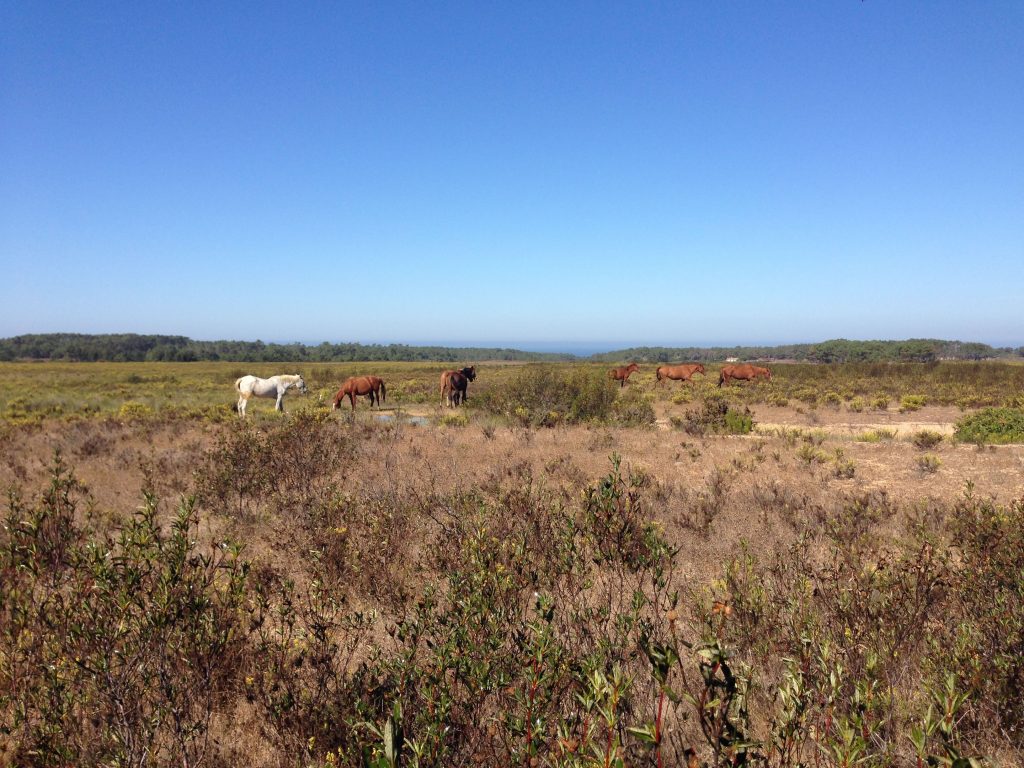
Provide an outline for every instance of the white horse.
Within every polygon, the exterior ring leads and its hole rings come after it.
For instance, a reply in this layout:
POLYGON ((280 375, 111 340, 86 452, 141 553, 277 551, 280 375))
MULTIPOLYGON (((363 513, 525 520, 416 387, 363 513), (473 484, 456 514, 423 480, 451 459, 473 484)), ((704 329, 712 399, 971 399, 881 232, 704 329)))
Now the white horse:
POLYGON ((235 387, 239 395, 237 410, 240 418, 244 418, 246 413, 246 406, 250 397, 257 397, 276 398, 275 410, 283 412, 283 398, 286 392, 293 387, 303 394, 307 394, 307 387, 301 375, 295 374, 293 375, 278 375, 265 379, 250 375, 244 376, 236 380, 235 387))

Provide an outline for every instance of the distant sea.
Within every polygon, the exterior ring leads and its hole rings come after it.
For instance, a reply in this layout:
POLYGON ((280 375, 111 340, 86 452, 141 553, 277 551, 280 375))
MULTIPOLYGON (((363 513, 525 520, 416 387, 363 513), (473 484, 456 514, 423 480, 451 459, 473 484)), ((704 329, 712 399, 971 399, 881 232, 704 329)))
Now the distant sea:
MULTIPOLYGON (((386 345, 394 343, 417 347, 439 346, 443 347, 462 348, 475 347, 479 348, 512 349, 528 352, 555 353, 564 353, 583 357, 633 346, 641 346, 637 344, 608 342, 580 342, 502 341, 498 342, 484 341, 384 341, 358 340, 354 343, 370 345, 375 344, 386 345)), ((313 348, 324 341, 282 341, 277 343, 300 343, 313 348)), ((349 343, 348 340, 329 342, 332 343, 349 343)))
MULTIPOLYGON (((466 348, 473 347, 480 348, 513 349, 526 352, 553 353, 563 353, 585 358, 597 354, 636 347, 653 346, 678 347, 696 347, 729 346, 724 344, 710 343, 661 343, 648 341, 642 342, 623 341, 619 342, 567 341, 456 341, 393 341, 359 340, 355 343, 370 345, 404 344, 409 346, 466 348)), ((311 347, 319 345, 323 340, 318 341, 301 341, 297 342, 311 347)), ((348 343, 348 340, 329 342, 332 343, 348 343)), ((281 341, 280 343, 297 343, 281 341)))

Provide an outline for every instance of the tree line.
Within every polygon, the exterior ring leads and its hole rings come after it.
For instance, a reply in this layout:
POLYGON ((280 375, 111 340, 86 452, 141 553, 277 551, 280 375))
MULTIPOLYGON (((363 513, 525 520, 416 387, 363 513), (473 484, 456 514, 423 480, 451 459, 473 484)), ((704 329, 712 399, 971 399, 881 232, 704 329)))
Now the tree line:
POLYGON ((323 343, 316 345, 229 340, 205 341, 170 335, 53 333, 23 335, 0 339, 0 361, 43 360, 125 362, 184 362, 209 361, 256 362, 355 362, 368 361, 445 362, 463 360, 543 361, 567 361, 584 359, 599 362, 632 360, 643 363, 664 363, 680 361, 719 362, 732 358, 743 360, 789 360, 820 363, 868 362, 928 362, 947 359, 974 360, 1024 355, 1024 347, 993 347, 983 343, 925 339, 895 341, 834 339, 818 343, 768 346, 704 347, 634 347, 581 358, 572 354, 531 352, 508 348, 428 346, 397 344, 323 343))
POLYGON ((984 343, 925 339, 895 340, 858 340, 835 339, 817 343, 763 346, 704 347, 638 347, 595 355, 594 360, 612 362, 626 359, 644 363, 665 363, 685 360, 699 362, 720 362, 732 358, 743 360, 787 360, 816 363, 881 362, 929 362, 941 360, 977 360, 1024 355, 1024 347, 1010 347, 996 348, 984 343))
POLYGON ((199 341, 182 336, 126 334, 104 334, 100 335, 57 333, 21 335, 0 340, 0 361, 29 360, 52 360, 98 362, 185 362, 208 361, 257 362, 314 362, 405 361, 439 362, 465 360, 554 361, 574 359, 571 354, 537 353, 505 348, 428 346, 397 344, 322 343, 318 345, 267 343, 260 341, 237 341, 233 340, 199 341))

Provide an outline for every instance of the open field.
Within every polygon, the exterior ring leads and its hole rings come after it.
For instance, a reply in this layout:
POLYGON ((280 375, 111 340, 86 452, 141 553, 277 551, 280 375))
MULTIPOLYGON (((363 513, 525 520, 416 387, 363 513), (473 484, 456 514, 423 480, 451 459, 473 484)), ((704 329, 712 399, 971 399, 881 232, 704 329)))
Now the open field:
POLYGON ((0 546, 0 765, 91 764, 148 755, 188 765, 685 765, 692 748, 701 765, 911 765, 931 757, 986 756, 994 765, 1024 765, 1020 696, 1024 674, 1024 444, 978 445, 953 441, 954 424, 979 406, 1021 405, 1024 367, 986 363, 890 366, 774 366, 774 381, 730 387, 723 395, 730 409, 749 408, 754 428, 740 435, 697 430, 692 415, 718 395, 716 368, 689 384, 658 385, 649 366, 609 393, 601 366, 548 366, 571 383, 613 400, 605 420, 573 422, 554 396, 539 414, 513 399, 527 366, 480 363, 466 409, 438 408, 438 364, 317 365, 303 371, 311 394, 285 398, 286 417, 254 399, 246 425, 233 414, 232 381, 241 374, 285 372, 289 365, 250 369, 236 364, 2 364, 0 485, 14 489, 0 546), (329 413, 330 398, 344 376, 377 372, 389 382, 384 410, 329 413))
MULTIPOLYGON (((0 363, 0 414, 6 421, 50 417, 63 418, 115 414, 127 402, 138 403, 152 410, 213 416, 234 406, 233 381, 248 372, 262 377, 285 372, 302 373, 310 389, 310 402, 329 403, 341 382, 349 376, 373 373, 388 381, 389 405, 402 406, 433 404, 437 399, 439 373, 449 366, 433 363, 329 363, 312 365, 216 363, 41 363, 0 363)), ((797 415, 813 410, 851 413, 899 411, 903 397, 923 397, 927 405, 954 406, 961 409, 1024 403, 1024 365, 988 362, 959 362, 955 363, 855 364, 836 365, 774 364, 774 380, 753 386, 733 385, 726 393, 736 403, 792 406, 797 415)), ((696 375, 692 384, 656 383, 653 365, 643 367, 629 379, 629 388, 638 389, 658 402, 681 405, 706 396, 716 388, 719 366, 709 365, 705 376, 696 375)), ((483 394, 507 381, 526 363, 483 363, 473 393, 483 394)), ((606 371, 608 366, 589 363, 545 364, 552 369, 606 371)))

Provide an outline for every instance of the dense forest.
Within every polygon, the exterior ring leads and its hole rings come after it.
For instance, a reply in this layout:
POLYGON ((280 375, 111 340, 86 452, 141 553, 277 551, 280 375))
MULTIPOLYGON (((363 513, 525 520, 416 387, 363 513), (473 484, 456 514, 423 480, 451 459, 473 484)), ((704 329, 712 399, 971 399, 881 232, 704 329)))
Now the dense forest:
MULTIPOLYGON (((266 343, 259 341, 200 341, 181 336, 125 334, 94 335, 58 333, 24 335, 0 339, 0 361, 26 360, 191 362, 196 361, 281 362, 433 361, 488 360, 521 361, 562 361, 582 359, 570 354, 530 352, 506 348, 423 346, 396 344, 322 343, 318 345, 266 343)), ((742 360, 788 360, 824 363, 861 362, 925 362, 947 359, 977 360, 997 357, 1024 356, 1024 348, 995 348, 983 343, 924 339, 897 341, 860 341, 837 339, 818 343, 768 346, 704 347, 637 347, 594 355, 587 359, 599 362, 630 360, 646 363, 685 361, 720 362, 732 357, 742 360)))

